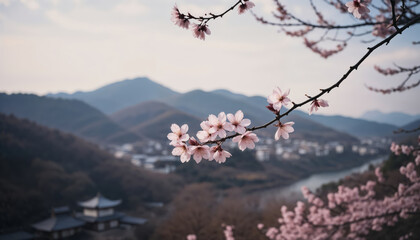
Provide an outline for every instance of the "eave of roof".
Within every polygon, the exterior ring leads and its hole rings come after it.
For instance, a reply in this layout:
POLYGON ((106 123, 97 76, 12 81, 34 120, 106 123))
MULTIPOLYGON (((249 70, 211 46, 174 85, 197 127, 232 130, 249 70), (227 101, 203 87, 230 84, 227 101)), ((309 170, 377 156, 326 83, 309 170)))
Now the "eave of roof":
POLYGON ((49 232, 58 231, 68 229, 76 228, 85 225, 85 222, 67 215, 60 215, 58 216, 49 218, 37 223, 33 224, 32 227, 40 231, 44 231, 49 232))
POLYGON ((97 208, 101 209, 106 208, 111 208, 119 205, 120 203, 121 205, 121 200, 111 200, 105 197, 98 193, 96 196, 86 201, 84 201, 78 202, 78 205, 84 208, 97 208))

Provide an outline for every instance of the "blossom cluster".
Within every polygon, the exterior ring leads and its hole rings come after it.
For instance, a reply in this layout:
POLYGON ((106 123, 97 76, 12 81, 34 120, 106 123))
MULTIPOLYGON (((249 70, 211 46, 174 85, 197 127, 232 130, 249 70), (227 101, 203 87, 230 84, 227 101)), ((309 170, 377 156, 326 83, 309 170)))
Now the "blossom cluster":
POLYGON ((373 36, 384 38, 391 34, 392 34, 396 31, 395 30, 390 23, 391 23, 389 19, 388 21, 385 16, 382 14, 379 15, 375 17, 378 24, 374 25, 372 33, 373 36))
MULTIPOLYGON (((204 159, 211 161, 214 160, 219 163, 224 163, 227 158, 231 157, 231 153, 223 149, 222 145, 224 141, 231 138, 233 142, 237 143, 240 150, 251 149, 255 149, 255 143, 259 141, 258 136, 249 127, 252 122, 248 119, 244 118, 244 113, 239 109, 235 114, 222 112, 217 115, 210 114, 207 119, 200 124, 201 130, 196 133, 197 139, 188 134, 189 125, 185 124, 181 126, 174 124, 171 125, 171 132, 166 136, 170 141, 170 145, 174 147, 172 151, 172 155, 180 157, 181 162, 188 162, 192 157, 198 164, 204 159), (214 144, 213 147, 208 145, 214 144), (228 136, 228 132, 232 134, 228 136)), ((294 132, 294 122, 288 122, 282 123, 279 119, 281 108, 288 106, 291 102, 289 96, 290 90, 283 91, 278 87, 273 90, 272 94, 267 97, 267 102, 270 104, 266 107, 276 115, 275 123, 274 125, 277 129, 274 135, 275 140, 288 139, 290 133, 294 132)), ((328 102, 322 99, 313 98, 309 110, 309 114, 317 110, 321 107, 328 107, 328 102)), ((266 126, 255 127, 252 129, 259 129, 266 126)))
MULTIPOLYGON (((387 186, 383 175, 380 168, 376 168, 375 173, 377 177, 377 181, 370 180, 360 186, 350 187, 339 185, 337 191, 329 193, 326 199, 321 198, 312 192, 306 187, 302 187, 302 193, 307 202, 298 201, 293 209, 289 209, 285 206, 281 206, 281 215, 278 219, 279 227, 267 227, 260 223, 257 224, 257 228, 263 232, 268 239, 276 240, 281 239, 295 240, 304 239, 326 240, 333 239, 366 239, 366 236, 372 231, 380 231, 386 226, 393 226, 402 219, 407 219, 413 214, 420 214, 420 178, 418 175, 420 164, 420 157, 417 155, 415 162, 410 162, 400 168, 400 172, 406 179, 400 182, 395 190, 389 194, 383 197, 378 197, 376 190, 378 185, 387 186)), ((233 240, 233 226, 227 226, 224 231, 226 240, 233 240)), ((399 150, 402 146, 394 144, 390 147, 392 151, 400 154, 399 150)), ((400 239, 409 239, 413 234, 409 232, 398 238, 400 239)), ((412 151, 407 151, 403 154, 418 154, 412 151)), ((196 240, 195 235, 187 240, 196 240)), ((412 147, 406 147, 409 149, 415 149, 412 147)))
POLYGON ((304 41, 304 43, 306 47, 307 47, 315 53, 319 54, 322 57, 326 59, 327 58, 344 50, 344 49, 347 45, 345 42, 341 44, 336 45, 335 49, 323 49, 317 46, 317 44, 320 42, 308 40, 305 36, 304 41))
MULTIPOLYGON (((376 231, 382 230, 384 226, 391 226, 396 224, 399 220, 408 218, 411 214, 420 212, 420 179, 416 169, 420 164, 420 157, 417 156, 415 163, 411 162, 400 168, 400 172, 408 180, 403 183, 399 183, 397 190, 392 194, 379 199, 374 189, 378 183, 384 184, 385 179, 379 167, 375 171, 378 181, 368 181, 363 185, 352 188, 340 185, 337 192, 328 193, 326 200, 323 200, 305 187, 302 188, 302 192, 309 205, 299 201, 294 209, 288 210, 286 206, 281 207, 281 216, 278 220, 280 227, 271 227, 264 229, 263 224, 258 224, 258 229, 263 230, 266 236, 271 239, 364 239, 371 230, 376 231)), ((390 149, 398 154, 403 150, 399 145, 393 144, 390 149)), ((405 146, 404 154, 408 154, 413 153, 414 147, 405 146)), ((411 235, 409 233, 400 239, 406 239, 406 237, 411 235)))
MULTIPOLYGON (((394 142, 392 142, 390 149, 396 156, 403 154, 409 156, 411 155, 416 157, 414 161, 416 165, 420 165, 420 149, 412 146, 404 145, 399 145, 394 142)), ((420 147, 420 135, 418 138, 419 145, 420 147)))
POLYGON ((374 67, 375 70, 384 75, 394 75, 400 73, 401 71, 397 69, 389 68, 381 68, 380 66, 376 65, 374 67))
POLYGON ((372 91, 377 92, 384 94, 389 94, 395 92, 402 92, 411 89, 420 85, 420 80, 416 82, 409 84, 408 83, 409 80, 415 75, 420 73, 420 66, 416 66, 408 68, 401 67, 397 66, 399 68, 382 68, 376 65, 375 64, 374 69, 381 74, 386 76, 390 75, 390 76, 398 74, 406 73, 407 77, 403 80, 401 84, 396 87, 393 87, 385 89, 376 88, 369 86, 367 86, 368 89, 372 91))
POLYGON ((206 159, 210 161, 214 160, 219 163, 224 163, 227 158, 231 157, 231 154, 222 148, 220 139, 226 138, 228 132, 234 132, 237 136, 233 137, 232 141, 238 143, 239 149, 243 151, 247 148, 252 149, 255 147, 255 142, 259 141, 257 135, 251 131, 247 131, 246 127, 248 127, 251 123, 250 119, 245 119, 242 111, 238 110, 234 115, 230 113, 226 115, 223 111, 217 115, 209 114, 208 119, 200 123, 202 130, 197 132, 198 141, 194 137, 190 137, 188 133, 188 125, 185 124, 180 127, 176 124, 172 124, 171 128, 172 132, 167 135, 168 139, 171 140, 170 145, 174 146, 172 153, 173 155, 181 157, 181 162, 188 162, 192 156, 197 163, 201 162, 202 159, 206 159), (215 143, 216 145, 210 147, 205 143, 215 143))

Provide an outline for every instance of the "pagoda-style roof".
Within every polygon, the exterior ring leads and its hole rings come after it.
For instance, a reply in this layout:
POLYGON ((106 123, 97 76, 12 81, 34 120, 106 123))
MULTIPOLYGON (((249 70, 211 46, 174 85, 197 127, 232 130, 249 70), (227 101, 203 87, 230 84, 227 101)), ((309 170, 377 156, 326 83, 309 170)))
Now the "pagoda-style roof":
POLYGON ((83 226, 86 222, 73 218, 72 216, 66 215, 57 215, 59 216, 54 216, 52 217, 37 223, 33 224, 32 227, 40 231, 51 232, 75 228, 83 226))
POLYGON ((84 208, 111 208, 119 205, 120 203, 121 205, 121 200, 111 200, 105 197, 98 193, 95 197, 89 200, 80 202, 78 203, 79 205, 80 206, 84 208))
POLYGON ((87 216, 82 213, 76 213, 75 217, 89 223, 102 222, 110 221, 114 220, 118 220, 125 216, 123 213, 119 212, 115 212, 114 214, 105 216, 95 217, 91 216, 87 216))

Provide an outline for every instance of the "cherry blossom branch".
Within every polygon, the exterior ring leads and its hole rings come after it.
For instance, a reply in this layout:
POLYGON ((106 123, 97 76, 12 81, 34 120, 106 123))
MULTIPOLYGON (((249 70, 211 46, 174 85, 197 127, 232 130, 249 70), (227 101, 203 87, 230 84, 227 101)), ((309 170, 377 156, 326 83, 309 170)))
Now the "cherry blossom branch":
POLYGON ((388 94, 394 92, 401 92, 416 87, 420 85, 420 80, 412 84, 407 86, 406 83, 410 80, 413 75, 420 73, 420 66, 415 66, 411 68, 404 68, 397 65, 395 66, 399 69, 388 68, 384 69, 377 66, 374 67, 378 72, 386 76, 390 75, 394 75, 402 73, 408 73, 406 78, 404 79, 400 85, 394 88, 383 89, 375 88, 371 86, 365 86, 370 90, 375 92, 379 92, 384 94, 388 94))
POLYGON ((205 40, 205 35, 210 35, 211 33, 210 29, 209 29, 207 24, 210 20, 214 20, 218 18, 222 18, 226 14, 234 9, 238 6, 238 13, 241 14, 248 10, 256 5, 249 0, 239 0, 229 8, 223 12, 219 14, 208 13, 203 16, 195 16, 188 12, 187 14, 181 13, 177 6, 175 5, 171 13, 172 17, 172 21, 177 25, 182 28, 188 29, 190 24, 190 20, 195 20, 199 22, 192 24, 193 35, 198 39, 205 40))
POLYGON ((311 97, 307 95, 308 99, 299 103, 292 102, 288 97, 290 91, 282 92, 281 88, 276 88, 267 100, 270 104, 267 108, 274 113, 276 117, 272 120, 260 126, 248 127, 252 122, 248 119, 244 119, 244 115, 242 111, 238 110, 235 115, 222 112, 217 116, 210 114, 207 121, 203 121, 200 125, 202 129, 196 135, 200 141, 194 139, 187 134, 189 127, 185 124, 180 127, 173 123, 171 127, 172 133, 167 134, 168 139, 171 140, 170 145, 175 146, 171 154, 181 157, 181 162, 185 162, 190 161, 191 155, 198 164, 202 159, 206 159, 210 161, 215 160, 220 163, 226 162, 226 158, 231 157, 231 154, 223 149, 222 145, 226 140, 230 139, 234 142, 238 142, 239 149, 243 151, 247 148, 255 148, 255 142, 260 141, 254 131, 265 128, 275 123, 277 130, 274 136, 275 140, 279 140, 282 137, 287 140, 290 133, 294 131, 293 122, 281 123, 280 119, 288 115, 293 111, 311 102, 309 114, 321 107, 328 107, 328 102, 319 98, 339 87, 342 82, 354 71, 378 48, 389 43, 395 36, 420 20, 420 16, 417 17, 383 40, 371 47, 369 47, 367 52, 353 65, 348 70, 336 83, 327 88, 321 89, 317 95, 311 97), (292 107, 281 113, 282 106, 287 106, 291 101, 292 107), (226 131, 235 133, 228 135, 226 131), (230 122, 225 122, 227 117, 230 122), (216 147, 210 145, 216 144, 216 147))
POLYGON ((220 17, 221 18, 226 14, 231 11, 235 9, 239 4, 244 3, 242 2, 244 1, 240 0, 233 5, 229 8, 223 12, 219 14, 215 14, 211 13, 205 14, 205 16, 199 16, 197 17, 189 13, 186 15, 186 19, 194 19, 196 20, 208 22, 208 21, 216 19, 220 17), (211 16, 206 16, 206 15, 210 15, 211 16))
MULTIPOLYGON (((285 116, 289 115, 293 111, 298 108, 303 106, 319 98, 325 94, 331 92, 334 88, 338 88, 343 81, 366 60, 371 54, 375 50, 383 45, 387 45, 395 36, 400 33, 396 32, 391 35, 385 39, 375 45, 371 47, 368 47, 368 51, 361 58, 357 63, 350 67, 348 71, 334 84, 329 87, 324 89, 320 89, 321 92, 314 96, 309 98, 303 102, 297 103, 292 102, 293 106, 282 114, 277 114, 276 118, 262 125, 246 129, 249 131, 253 131, 268 127, 285 116)), ((225 140, 233 138, 241 134, 237 133, 226 137, 212 141, 206 142, 210 144, 215 143, 220 143, 225 141, 225 140)), ((402 32, 420 20, 420 16, 413 19, 407 24, 400 28, 400 32, 402 32)))

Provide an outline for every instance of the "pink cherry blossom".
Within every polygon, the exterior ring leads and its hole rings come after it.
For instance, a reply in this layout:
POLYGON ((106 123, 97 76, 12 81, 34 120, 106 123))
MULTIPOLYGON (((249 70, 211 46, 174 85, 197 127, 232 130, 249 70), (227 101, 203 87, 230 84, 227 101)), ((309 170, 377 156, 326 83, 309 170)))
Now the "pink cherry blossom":
POLYGON ((268 102, 268 103, 272 104, 272 107, 279 112, 282 106, 287 106, 291 101, 287 96, 289 95, 290 91, 290 89, 284 92, 283 93, 279 87, 278 87, 274 89, 272 94, 270 96, 269 95, 267 100, 268 102))
POLYGON ((294 132, 294 128, 291 126, 294 125, 294 122, 289 122, 282 124, 280 121, 274 126, 278 127, 278 128, 275 134, 275 140, 279 140, 281 136, 282 137, 285 139, 288 139, 289 137, 289 133, 290 133, 294 132))
POLYGON ((189 27, 189 21, 185 16, 184 14, 180 13, 180 12, 176 5, 175 5, 171 13, 172 16, 171 19, 175 24, 176 25, 182 28, 188 29, 189 27))
POLYGON ((377 167, 375 170, 375 175, 377 176, 378 182, 382 182, 381 183, 385 182, 385 180, 382 173, 380 169, 380 167, 377 167))
POLYGON ((175 145, 179 142, 184 142, 188 140, 189 139, 189 135, 187 133, 188 129, 188 125, 186 124, 182 125, 181 128, 176 124, 172 124, 171 127, 172 133, 169 133, 167 136, 168 139, 171 140, 170 145, 175 145))
POLYGON ((329 106, 327 101, 322 99, 316 99, 312 101, 311 106, 309 109, 309 113, 310 115, 315 111, 317 111, 319 107, 327 107, 329 106))
POLYGON ((231 123, 226 122, 226 115, 224 112, 220 112, 217 118, 214 114, 209 115, 208 120, 211 126, 208 132, 214 136, 214 138, 218 136, 222 138, 226 137, 226 130, 228 131, 232 131, 233 129, 233 127, 231 123))
POLYGON ((192 26, 193 24, 192 32, 193 30, 193 36, 199 39, 204 40, 205 40, 205 34, 210 35, 211 33, 210 29, 208 28, 206 24, 197 24, 193 23, 192 26))
POLYGON ((236 115, 230 114, 232 113, 227 114, 227 117, 233 127, 232 131, 242 134, 246 132, 246 127, 248 127, 251 123, 252 122, 248 119, 243 119, 244 115, 242 111, 240 110, 239 110, 234 114, 236 115))
POLYGON ((363 15, 370 12, 370 11, 366 6, 366 5, 359 0, 355 0, 348 2, 345 4, 348 8, 348 12, 353 13, 354 17, 358 18, 358 19, 362 18, 363 15))
POLYGON ((174 145, 175 147, 172 152, 172 155, 176 156, 180 156, 181 161, 182 163, 187 162, 190 160, 191 155, 189 152, 188 146, 185 143, 181 142, 174 145))
POLYGON ((187 235, 187 238, 185 239, 190 240, 197 240, 197 238, 195 234, 191 234, 187 235))
POLYGON ((232 156, 230 153, 224 150, 219 146, 215 147, 211 147, 214 149, 212 153, 213 153, 212 157, 215 161, 219 163, 223 163, 226 162, 226 158, 228 158, 232 156))
POLYGON ((209 121, 204 121, 200 123, 201 128, 203 129, 202 131, 198 131, 196 135, 200 141, 204 143, 209 141, 209 140, 213 139, 213 136, 216 136, 209 133, 209 131, 211 127, 211 123, 210 125, 209 121))
POLYGON ((385 23, 387 22, 387 20, 383 14, 381 14, 375 17, 377 22, 383 22, 379 24, 375 24, 373 27, 372 35, 379 37, 384 38, 389 35, 395 32, 395 29, 389 26, 389 23, 385 23))
POLYGON ((252 2, 247 0, 245 0, 245 2, 239 5, 238 9, 238 13, 241 14, 242 14, 247 10, 252 8, 256 5, 252 2))
POLYGON ((233 231, 234 227, 229 225, 228 224, 225 228, 224 232, 225 238, 225 240, 235 240, 233 233, 233 231))
POLYGON ((247 148, 252 149, 255 147, 255 142, 258 142, 259 140, 256 134, 250 131, 248 131, 243 134, 235 137, 231 140, 234 142, 238 142, 238 146, 241 151, 243 151, 247 148))
POLYGON ((402 153, 408 155, 410 155, 411 152, 414 148, 412 146, 402 145, 401 148, 402 153))
POLYGON ((196 145, 190 147, 190 151, 191 155, 193 155, 194 160, 198 163, 200 163, 202 159, 210 159, 210 153, 209 146, 205 145, 196 145))

